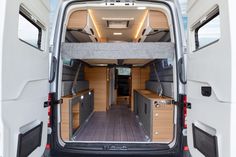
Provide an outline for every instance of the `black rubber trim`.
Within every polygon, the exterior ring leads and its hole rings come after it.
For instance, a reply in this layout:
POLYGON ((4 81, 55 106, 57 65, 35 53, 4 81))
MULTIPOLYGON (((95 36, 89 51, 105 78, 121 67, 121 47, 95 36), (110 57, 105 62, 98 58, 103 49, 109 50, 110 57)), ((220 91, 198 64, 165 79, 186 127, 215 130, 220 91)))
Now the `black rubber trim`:
POLYGON ((17 153, 17 157, 26 157, 32 153, 36 148, 41 146, 42 135, 43 123, 42 121, 40 124, 30 130, 25 133, 22 134, 22 133, 18 135, 18 144, 17 153))

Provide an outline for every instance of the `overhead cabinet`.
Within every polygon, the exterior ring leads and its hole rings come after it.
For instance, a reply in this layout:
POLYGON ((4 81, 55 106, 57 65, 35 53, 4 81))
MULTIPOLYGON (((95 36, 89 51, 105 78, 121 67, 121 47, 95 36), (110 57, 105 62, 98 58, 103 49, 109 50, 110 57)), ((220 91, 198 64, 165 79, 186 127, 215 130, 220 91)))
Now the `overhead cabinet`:
POLYGON ((72 13, 70 16, 67 27, 67 34, 66 36, 67 40, 70 40, 70 38, 77 38, 75 39, 79 42, 97 42, 98 40, 98 35, 95 28, 92 18, 88 10, 80 10, 72 13))
POLYGON ((162 12, 160 11, 149 10, 146 16, 140 32, 137 39, 139 43, 140 42, 144 42, 157 41, 167 41, 170 39, 169 34, 169 28, 167 16, 162 12))

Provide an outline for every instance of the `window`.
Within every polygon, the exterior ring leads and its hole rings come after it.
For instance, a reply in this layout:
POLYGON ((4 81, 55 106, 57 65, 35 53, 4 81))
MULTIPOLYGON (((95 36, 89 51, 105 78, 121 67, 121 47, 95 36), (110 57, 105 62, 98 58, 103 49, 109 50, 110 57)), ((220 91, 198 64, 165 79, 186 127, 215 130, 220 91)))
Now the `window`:
POLYGON ((219 9, 217 8, 211 13, 203 20, 197 24, 195 31, 195 47, 197 51, 199 49, 205 47, 213 43, 214 43, 219 40, 221 35, 220 28, 220 22, 219 9))
POLYGON ((162 65, 163 69, 166 69, 174 67, 173 66, 173 59, 169 58, 167 59, 163 59, 162 61, 162 65))
POLYGON ((28 12, 21 8, 22 9, 19 9, 24 11, 20 11, 19 15, 18 32, 18 38, 22 41, 28 43, 30 45, 35 47, 39 49, 42 49, 41 41, 42 39, 42 29, 35 18, 32 17, 28 12))
POLYGON ((118 72, 118 75, 123 76, 130 76, 131 74, 131 69, 129 68, 119 68, 121 67, 117 68, 118 72))

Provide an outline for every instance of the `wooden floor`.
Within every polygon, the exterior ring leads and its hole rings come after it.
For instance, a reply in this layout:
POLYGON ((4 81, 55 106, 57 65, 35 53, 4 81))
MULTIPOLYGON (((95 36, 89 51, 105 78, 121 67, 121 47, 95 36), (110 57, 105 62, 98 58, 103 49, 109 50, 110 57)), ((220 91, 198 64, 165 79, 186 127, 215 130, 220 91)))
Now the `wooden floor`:
POLYGON ((147 139, 145 137, 145 133, 143 129, 139 124, 133 112, 131 112, 127 105, 115 105, 107 112, 95 112, 89 120, 79 131, 76 135, 74 139, 76 140, 74 141, 103 141, 134 142, 147 142, 147 139))

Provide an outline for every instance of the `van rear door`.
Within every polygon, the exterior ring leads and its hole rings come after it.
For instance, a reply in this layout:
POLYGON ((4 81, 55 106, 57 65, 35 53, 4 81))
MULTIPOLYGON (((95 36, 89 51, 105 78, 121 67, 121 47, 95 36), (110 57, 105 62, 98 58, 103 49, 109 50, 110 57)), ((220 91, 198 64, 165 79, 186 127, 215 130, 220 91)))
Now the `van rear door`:
POLYGON ((49 3, 45 0, 37 0, 33 1, 25 0, 21 0, 17 1, 13 0, 1 0, 0 5, 0 13, 1 17, 0 22, 0 98, 0 156, 9 157, 24 157, 29 156, 38 157, 42 156, 45 148, 47 137, 47 120, 48 122, 47 108, 44 107, 44 103, 47 99, 48 89, 49 91, 48 74, 49 57, 48 50, 49 3))
POLYGON ((233 15, 229 12, 234 12, 230 4, 234 2, 230 0, 213 0, 209 1, 203 0, 190 0, 188 6, 189 45, 189 51, 187 59, 188 64, 187 69, 187 82, 188 110, 188 117, 187 121, 188 127, 188 143, 192 157, 232 157, 236 155, 235 152, 232 148, 236 145, 235 136, 235 127, 235 116, 231 113, 235 112, 235 104, 233 104, 235 97, 233 90, 234 84, 232 79, 233 73, 233 57, 232 32, 232 23, 230 19, 233 15))

